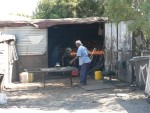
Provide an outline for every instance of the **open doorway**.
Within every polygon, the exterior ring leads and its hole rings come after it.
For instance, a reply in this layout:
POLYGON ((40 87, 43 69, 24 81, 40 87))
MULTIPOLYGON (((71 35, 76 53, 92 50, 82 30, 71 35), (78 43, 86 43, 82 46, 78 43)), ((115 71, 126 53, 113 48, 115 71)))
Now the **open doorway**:
MULTIPOLYGON (((65 25, 61 25, 50 27, 48 29, 48 67, 54 67, 58 62, 60 65, 61 66, 69 66, 68 62, 74 57, 75 57, 77 49, 75 46, 75 41, 77 40, 81 40, 81 41, 87 48, 90 52, 91 53, 90 56, 92 60, 91 64, 90 65, 89 74, 96 70, 102 70, 102 69, 104 65, 104 49, 103 51, 104 43, 104 23, 94 23, 92 24, 81 24, 65 25), (62 57, 67 48, 71 49, 71 54, 64 60, 66 61, 62 61, 62 57), (93 52, 93 49, 96 48, 96 51, 93 52)), ((78 67, 78 62, 75 62, 73 65, 77 67, 78 67)))

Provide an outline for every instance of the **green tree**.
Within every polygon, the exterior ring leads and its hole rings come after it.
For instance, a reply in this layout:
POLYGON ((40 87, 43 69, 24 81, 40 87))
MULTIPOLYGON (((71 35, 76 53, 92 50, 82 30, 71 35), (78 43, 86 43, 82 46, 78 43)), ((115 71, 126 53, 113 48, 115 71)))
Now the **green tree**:
POLYGON ((94 16, 92 17, 97 16, 102 16, 104 12, 104 5, 103 7, 104 0, 80 0, 80 2, 77 7, 77 16, 80 17, 89 17, 94 16))
POLYGON ((105 16, 108 16, 110 21, 116 22, 117 24, 121 21, 128 21, 128 26, 129 30, 134 32, 135 35, 141 34, 143 37, 143 42, 146 43, 142 46, 148 48, 149 48, 150 40, 149 42, 150 36, 150 11, 149 13, 150 5, 150 0, 105 0, 104 7, 105 5, 105 16))
POLYGON ((56 0, 56 4, 58 4, 53 7, 54 12, 53 12, 56 16, 57 14, 57 18, 73 18, 77 17, 76 10, 77 5, 78 7, 79 1, 80 0, 56 0))
POLYGON ((36 9, 33 14, 33 17, 36 18, 46 19, 53 18, 70 18, 83 17, 100 16, 102 15, 104 11, 103 2, 105 0, 41 0, 38 4, 36 9))
POLYGON ((108 16, 110 21, 113 21, 119 23, 121 21, 126 20, 130 20, 134 19, 135 16, 137 12, 133 10, 135 9, 133 8, 132 7, 132 0, 106 0, 104 4, 105 4, 105 15, 108 16))
POLYGON ((55 0, 50 0, 52 1, 46 0, 42 0, 38 2, 37 7, 33 13, 33 18, 40 19, 47 19, 51 17, 53 18, 57 18, 57 15, 53 14, 53 8, 56 4, 55 0))

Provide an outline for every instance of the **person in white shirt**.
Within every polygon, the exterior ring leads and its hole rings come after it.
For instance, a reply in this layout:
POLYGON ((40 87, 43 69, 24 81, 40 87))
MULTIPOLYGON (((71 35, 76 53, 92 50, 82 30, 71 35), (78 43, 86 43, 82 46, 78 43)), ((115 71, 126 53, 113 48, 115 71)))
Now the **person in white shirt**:
POLYGON ((84 47, 80 40, 77 40, 75 43, 77 48, 78 48, 76 57, 70 61, 70 65, 71 64, 76 60, 79 59, 80 71, 80 84, 82 85, 86 85, 87 84, 87 80, 86 82, 88 68, 91 61, 88 55, 89 53, 89 52, 85 46, 84 47))

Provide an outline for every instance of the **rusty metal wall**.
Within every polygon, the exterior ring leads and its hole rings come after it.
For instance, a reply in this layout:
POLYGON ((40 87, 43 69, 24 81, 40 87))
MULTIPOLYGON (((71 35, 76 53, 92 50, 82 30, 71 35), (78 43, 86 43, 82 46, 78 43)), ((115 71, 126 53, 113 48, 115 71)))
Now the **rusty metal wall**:
POLYGON ((15 35, 16 39, 16 41, 17 51, 18 55, 42 55, 46 52, 47 46, 47 29, 36 29, 35 27, 29 26, 26 26, 22 27, 8 27, 0 28, 0 32, 4 34, 8 34, 15 35))
POLYGON ((119 52, 118 53, 118 60, 128 60, 132 57, 130 56, 132 52, 132 33, 128 31, 127 27, 127 23, 123 22, 121 22, 118 26, 118 48, 119 52))
POLYGON ((111 69, 117 72, 118 74, 118 79, 129 82, 131 82, 132 77, 131 70, 131 66, 129 61, 132 57, 132 33, 129 32, 127 28, 127 23, 123 22, 122 22, 118 24, 119 25, 112 23, 105 23, 105 56, 105 66, 107 71, 109 66, 111 66, 111 69), (117 68, 119 69, 115 69, 115 66, 119 67, 117 68))
POLYGON ((112 23, 106 23, 105 26, 105 67, 107 71, 111 66, 111 68, 112 69, 113 71, 116 63, 117 57, 117 29, 116 24, 112 23))
POLYGON ((127 24, 126 22, 121 22, 120 24, 119 22, 118 29, 118 60, 121 64, 121 67, 119 69, 118 78, 121 80, 131 82, 131 69, 129 60, 132 58, 132 33, 128 31, 127 24))

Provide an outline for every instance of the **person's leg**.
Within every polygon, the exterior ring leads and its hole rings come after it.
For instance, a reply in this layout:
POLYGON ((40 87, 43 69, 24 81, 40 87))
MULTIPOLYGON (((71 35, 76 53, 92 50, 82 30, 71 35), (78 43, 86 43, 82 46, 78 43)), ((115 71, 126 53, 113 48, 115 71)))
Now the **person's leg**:
POLYGON ((87 84, 87 75, 88 73, 89 63, 86 63, 86 67, 85 72, 86 70, 85 75, 85 79, 84 77, 85 81, 85 84, 87 84))
POLYGON ((80 77, 81 68, 80 64, 77 68, 78 68, 79 76, 80 77))
POLYGON ((85 66, 86 65, 82 64, 80 70, 80 84, 84 84, 84 76, 85 70, 85 66))
POLYGON ((86 63, 81 65, 80 76, 80 83, 86 85, 86 81, 87 75, 88 65, 90 65, 86 63))

